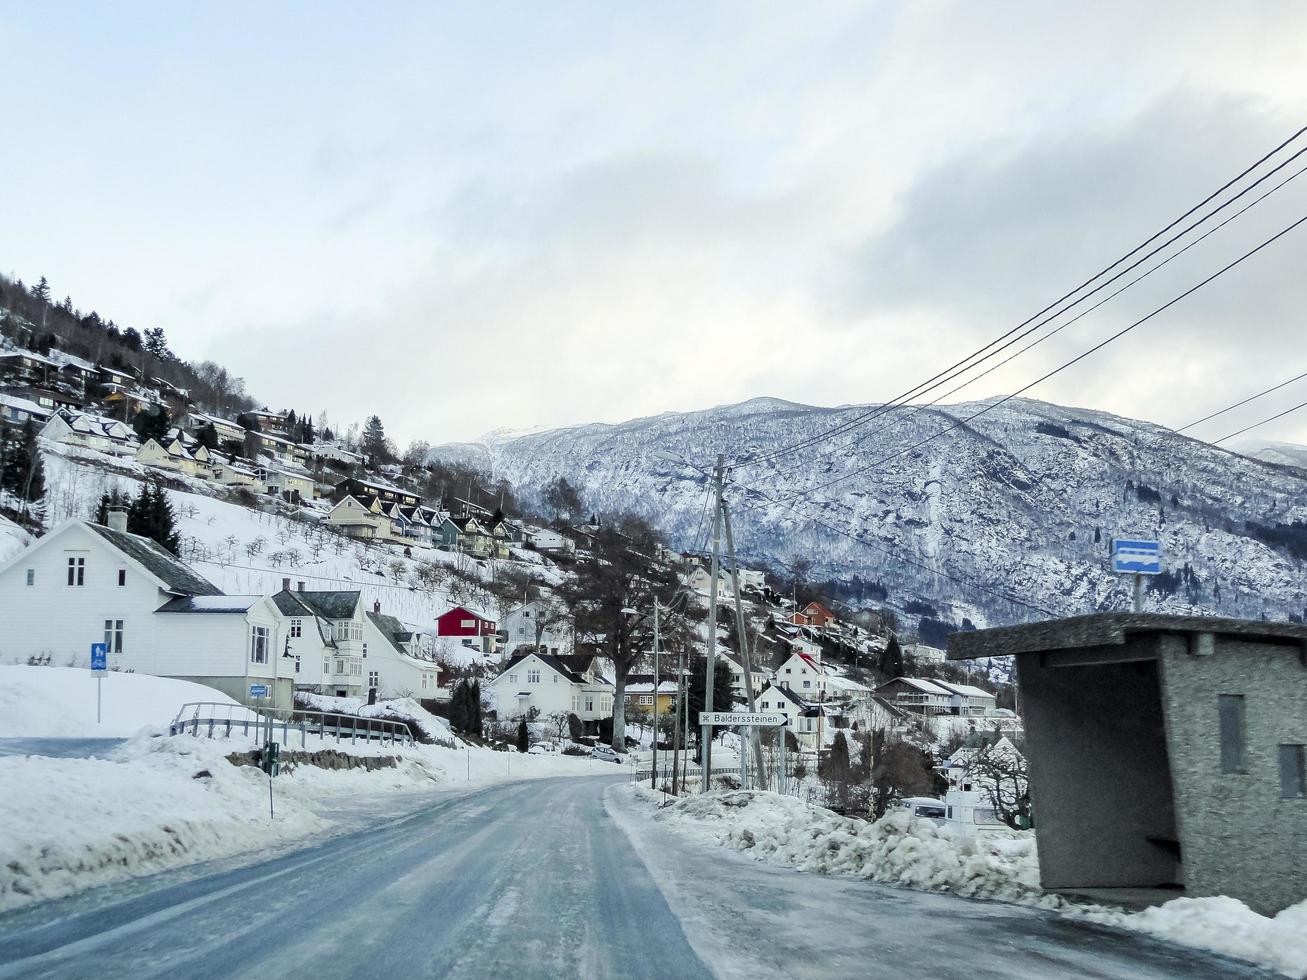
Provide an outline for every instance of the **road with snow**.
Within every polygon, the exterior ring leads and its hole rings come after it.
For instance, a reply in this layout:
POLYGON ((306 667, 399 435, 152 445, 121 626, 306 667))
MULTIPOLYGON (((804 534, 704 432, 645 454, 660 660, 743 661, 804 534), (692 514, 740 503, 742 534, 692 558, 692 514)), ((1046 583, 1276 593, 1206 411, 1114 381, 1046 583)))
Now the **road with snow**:
POLYGON ((1134 936, 1077 924, 1030 909, 881 887, 854 880, 806 875, 755 863, 736 853, 675 838, 619 794, 603 795, 620 778, 549 779, 507 784, 458 795, 432 795, 406 815, 241 867, 215 864, 117 885, 0 916, 0 978, 17 977, 468 977, 932 977, 1267 977, 1259 970, 1134 936))

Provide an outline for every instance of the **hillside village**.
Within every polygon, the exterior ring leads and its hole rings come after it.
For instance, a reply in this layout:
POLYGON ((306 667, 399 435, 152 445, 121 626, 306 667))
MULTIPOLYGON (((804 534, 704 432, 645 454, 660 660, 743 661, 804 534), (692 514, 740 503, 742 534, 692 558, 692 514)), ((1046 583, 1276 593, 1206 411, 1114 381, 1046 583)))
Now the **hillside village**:
MULTIPOLYGON (((645 524, 622 514, 592 514, 566 480, 545 488, 513 488, 429 462, 419 448, 401 456, 389 446, 378 418, 341 436, 293 411, 267 409, 242 396, 189 389, 148 366, 179 368, 165 347, 136 357, 114 345, 97 361, 86 345, 37 327, 11 310, 1 315, 0 402, 7 449, 3 507, 10 530, 0 574, 0 591, 24 595, 0 651, 0 661, 85 666, 90 638, 108 643, 110 669, 193 679, 249 706, 284 710, 320 697, 369 701, 411 698, 448 717, 459 685, 476 690, 487 723, 476 735, 510 741, 518 724, 528 722, 530 741, 610 742, 618 749, 693 743, 699 731, 683 719, 702 704, 711 562, 705 553, 675 551, 645 524), (653 676, 650 594, 602 571, 624 562, 664 584, 660 602, 680 602, 660 635, 660 670, 653 676), (167 510, 162 531, 144 513, 167 510)), ((872 735, 909 748, 909 763, 884 776, 885 796, 942 796, 950 754, 970 739, 1020 731, 1003 667, 968 673, 945 662, 942 650, 901 632, 892 612, 872 606, 849 608, 769 569, 723 566, 717 585, 720 608, 715 704, 747 707, 740 639, 733 620, 736 591, 747 626, 755 709, 784 714, 795 792, 833 804, 834 784, 872 766, 872 735)))

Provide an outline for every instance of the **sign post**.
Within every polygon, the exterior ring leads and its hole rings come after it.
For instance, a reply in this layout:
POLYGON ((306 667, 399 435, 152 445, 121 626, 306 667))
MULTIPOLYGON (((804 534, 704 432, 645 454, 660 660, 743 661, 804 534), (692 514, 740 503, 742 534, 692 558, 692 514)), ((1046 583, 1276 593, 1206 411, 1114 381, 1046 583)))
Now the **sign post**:
MULTIPOLYGON (((739 727, 750 728, 773 727, 779 728, 788 725, 788 718, 784 713, 770 712, 736 711, 700 711, 699 722, 704 731, 711 732, 712 727, 739 727)), ((741 764, 742 784, 747 773, 747 754, 742 740, 741 745, 741 764)), ((703 778, 706 787, 709 774, 705 768, 703 778)), ((782 735, 782 766, 784 765, 783 746, 783 732, 782 735)), ((762 779, 761 771, 756 778, 762 779)), ((705 788, 701 787, 701 792, 707 792, 705 788)))
POLYGON ((1142 612, 1143 600, 1143 576, 1162 574, 1160 542, 1154 540, 1126 539, 1113 538, 1111 544, 1112 571, 1117 574, 1133 574, 1133 612, 1142 612))
POLYGON ((103 677, 107 670, 107 663, 108 643, 91 643, 90 656, 90 667, 97 680, 97 724, 101 724, 102 710, 102 685, 103 677))

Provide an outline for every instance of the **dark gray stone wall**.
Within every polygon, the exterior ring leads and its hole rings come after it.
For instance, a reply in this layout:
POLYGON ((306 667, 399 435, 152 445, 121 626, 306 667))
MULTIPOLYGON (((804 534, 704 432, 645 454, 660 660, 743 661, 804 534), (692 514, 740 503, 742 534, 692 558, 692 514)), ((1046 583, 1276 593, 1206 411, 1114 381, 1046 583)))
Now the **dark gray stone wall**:
POLYGON ((1184 636, 1159 637, 1162 692, 1167 711, 1166 735, 1173 777, 1188 896, 1231 895, 1266 915, 1307 898, 1307 799, 1281 800, 1277 746, 1283 743, 1307 743, 1307 669, 1301 661, 1301 648, 1217 637, 1212 656, 1192 656, 1184 636), (1246 712, 1245 773, 1221 773, 1218 694, 1244 694, 1246 712))
MULTIPOLYGON (((1038 655, 1018 656, 1017 663, 1042 883, 1045 888, 1154 886, 1179 882, 1174 854, 1148 839, 1176 837, 1157 668, 1153 661, 1082 666, 1042 666, 1038 655)), ((1140 638, 1131 642, 1152 644, 1154 638, 1140 638)))

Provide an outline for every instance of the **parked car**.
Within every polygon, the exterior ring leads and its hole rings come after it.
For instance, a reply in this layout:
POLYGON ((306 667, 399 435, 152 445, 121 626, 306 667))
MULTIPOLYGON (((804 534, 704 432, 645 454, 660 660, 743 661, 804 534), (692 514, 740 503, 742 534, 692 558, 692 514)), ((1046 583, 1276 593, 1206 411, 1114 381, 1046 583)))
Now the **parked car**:
POLYGON ((612 762, 618 764, 622 764, 622 758, 617 752, 607 745, 598 745, 591 749, 591 757, 603 761, 612 762))
POLYGON ((946 806, 945 801, 931 798, 906 798, 899 801, 898 806, 908 810, 915 817, 923 819, 929 819, 939 822, 943 822, 946 815, 946 806))
POLYGON ((531 746, 528 751, 528 754, 545 755, 557 754, 559 751, 557 744, 552 742, 542 741, 531 746))

